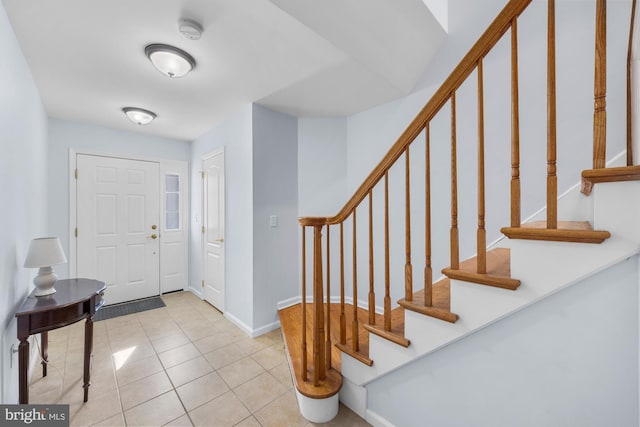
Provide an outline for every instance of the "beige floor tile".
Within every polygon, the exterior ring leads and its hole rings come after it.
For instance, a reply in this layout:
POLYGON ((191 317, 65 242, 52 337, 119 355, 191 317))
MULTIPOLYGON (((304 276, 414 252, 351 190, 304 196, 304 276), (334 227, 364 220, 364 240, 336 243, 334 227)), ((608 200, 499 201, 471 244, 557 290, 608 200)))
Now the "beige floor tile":
POLYGON ((93 425, 93 426, 110 427, 124 427, 126 426, 123 413, 121 412, 116 415, 93 425))
POLYGON ((196 358, 170 368, 166 370, 166 371, 174 386, 174 387, 178 387, 206 374, 213 371, 212 367, 203 356, 199 356, 196 358))
POLYGON ((344 426, 353 427, 366 427, 371 425, 366 421, 358 416, 358 415, 342 404, 340 404, 338 413, 334 419, 327 423, 308 423, 307 426, 312 427, 310 426, 340 427, 344 426))
POLYGON ((226 346, 232 343, 231 337, 228 333, 224 332, 219 332, 212 335, 199 340, 194 342, 194 344, 202 354, 208 353, 215 350, 226 346))
POLYGON ((185 322, 180 324, 180 329, 188 336, 191 341, 196 341, 221 332, 219 329, 214 326, 214 322, 208 322, 185 322))
POLYGON ((70 404, 70 424, 73 426, 85 426, 95 424, 120 413, 121 408, 117 390, 113 390, 99 395, 90 395, 87 403, 83 402, 83 393, 69 393, 62 398, 60 403, 70 404))
POLYGON ((277 366, 286 361, 286 357, 284 351, 275 347, 276 346, 271 346, 252 354, 251 357, 255 360, 264 368, 268 370, 277 366))
POLYGON ((249 357, 247 357, 238 361, 219 370, 218 371, 227 384, 232 388, 234 388, 251 379, 259 375, 265 371, 257 362, 249 357))
POLYGON ((122 386, 137 380, 148 376, 163 370, 163 368, 157 356, 152 356, 147 358, 131 362, 125 361, 123 365, 118 369, 118 365, 116 363, 115 368, 117 369, 116 374, 119 386, 122 387, 122 386))
POLYGON ((192 427, 193 425, 189 417, 185 413, 185 415, 166 424, 162 427, 192 427))
POLYGON ((300 414, 298 407, 296 398, 294 392, 288 392, 255 413, 254 415, 263 427, 299 427, 306 426, 307 422, 300 414))
POLYGON ((197 379, 177 388, 176 390, 185 408, 190 411, 230 390, 227 385, 217 373, 213 372, 203 377, 197 379))
POLYGON ((242 348, 250 354, 260 351, 274 344, 270 340, 258 339, 261 337, 253 339, 246 337, 233 342, 242 348))
POLYGON ((249 355, 249 352, 236 344, 237 343, 232 343, 232 344, 205 354, 206 359, 208 360, 215 369, 220 369, 249 355))
POLYGON ((120 388, 120 397, 124 410, 127 410, 142 403, 152 399, 173 389, 173 387, 169 379, 164 371, 162 371, 144 378, 128 384, 120 388))
POLYGON ((190 416, 195 426, 211 426, 222 427, 233 426, 250 415, 246 408, 233 392, 229 392, 221 396, 190 412, 190 416))
POLYGON ((114 344, 111 346, 112 356, 114 362, 124 357, 130 362, 146 358, 155 355, 156 352, 150 341, 145 338, 146 337, 136 341, 132 340, 128 340, 124 342, 114 344))
POLYGON ((174 334, 169 335, 165 335, 152 341, 152 344, 155 349, 157 353, 161 353, 183 345, 189 343, 189 339, 183 332, 179 332, 174 334))
POLYGON ((288 389, 267 372, 266 372, 253 379, 235 388, 233 391, 249 410, 253 413, 265 406, 287 391, 288 389))
POLYGON ((269 373, 275 378, 282 384, 289 388, 294 386, 292 375, 287 361, 269 370, 269 373))
POLYGON ((198 350, 191 342, 187 344, 183 345, 159 354, 158 356, 166 370, 167 369, 197 357, 201 355, 201 354, 198 350))
POLYGON ((184 415, 184 409, 174 390, 164 394, 131 409, 125 412, 125 418, 128 426, 160 426, 178 418, 184 415))
POLYGON ((261 427, 260 423, 258 422, 254 416, 249 416, 243 420, 239 423, 234 426, 236 427, 261 427))

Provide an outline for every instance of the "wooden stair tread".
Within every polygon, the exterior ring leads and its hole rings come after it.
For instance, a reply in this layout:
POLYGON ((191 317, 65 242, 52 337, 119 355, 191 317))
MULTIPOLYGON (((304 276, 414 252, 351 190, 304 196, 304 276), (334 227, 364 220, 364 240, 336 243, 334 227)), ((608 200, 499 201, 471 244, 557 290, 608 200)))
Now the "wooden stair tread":
POLYGON ((640 165, 633 165, 631 166, 615 167, 584 170, 582 173, 582 184, 581 192, 588 196, 591 192, 594 184, 598 183, 632 181, 640 180, 640 165))
POLYGON ((445 278, 432 285, 432 304, 429 308, 424 305, 424 289, 414 292, 412 302, 405 299, 398 300, 398 304, 408 310, 416 312, 453 323, 458 320, 458 316, 450 311, 450 278, 445 278))
POLYGON ((470 258, 460 263, 459 269, 446 268, 441 271, 451 279, 462 280, 485 285, 507 289, 514 290, 520 285, 520 281, 516 279, 511 278, 510 269, 510 249, 506 248, 495 248, 487 252, 486 257, 486 273, 477 273, 477 257, 470 258))
POLYGON ((559 221, 556 229, 546 229, 546 221, 536 221, 524 224, 520 227, 505 227, 500 230, 509 238, 531 240, 555 241, 585 243, 601 243, 611 236, 608 231, 594 230, 588 221, 559 221))
POLYGON ((407 348, 410 344, 410 341, 404 337, 404 307, 397 307, 391 311, 391 330, 387 332, 384 328, 384 316, 378 315, 375 316, 377 324, 373 325, 367 323, 363 324, 364 329, 379 336, 407 348))
MULTIPOLYGON (((302 303, 283 309, 278 312, 285 343, 293 372, 296 387, 303 395, 313 398, 320 398, 329 397, 338 392, 342 384, 341 365, 340 332, 340 303, 330 303, 331 321, 331 365, 332 369, 327 371, 327 379, 319 388, 313 385, 312 359, 313 355, 312 341, 313 331, 313 303, 306 303, 307 314, 307 354, 308 366, 306 382, 302 380, 302 324, 301 320, 302 314, 302 303), (334 374, 330 374, 333 370, 334 374)), ((368 359, 370 367, 373 362, 369 358, 369 334, 362 326, 359 330, 359 350, 356 355, 351 349, 352 341, 349 337, 344 345, 350 349, 344 352, 365 363, 368 359)), ((348 338, 352 330, 353 306, 345 303, 345 321, 348 338)), ((368 311, 358 307, 357 315, 360 326, 368 323, 368 311)), ((380 315, 376 315, 376 323, 382 324, 384 318, 380 315)))

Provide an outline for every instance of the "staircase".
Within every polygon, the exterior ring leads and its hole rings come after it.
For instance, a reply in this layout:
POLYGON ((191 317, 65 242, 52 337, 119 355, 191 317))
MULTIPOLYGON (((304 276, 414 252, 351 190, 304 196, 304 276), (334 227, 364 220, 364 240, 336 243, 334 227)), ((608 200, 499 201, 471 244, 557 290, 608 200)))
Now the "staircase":
MULTIPOLYGON (((480 332, 533 307, 565 289, 614 268, 640 252, 640 201, 640 166, 632 165, 631 142, 630 60, 635 4, 633 0, 627 64, 627 148, 624 162, 618 156, 606 163, 606 0, 596 0, 593 135, 593 163, 575 181, 582 180, 564 194, 558 196, 556 95, 555 0, 547 1, 547 75, 546 208, 523 222, 520 171, 527 159, 520 159, 521 120, 519 97, 518 21, 532 0, 510 0, 336 217, 300 217, 302 244, 302 302, 279 312, 302 415, 312 422, 327 422, 337 414, 338 399, 375 424, 388 425, 394 422, 375 412, 381 396, 393 397, 381 390, 382 384, 403 388, 392 378, 437 356, 439 350, 466 340, 476 339, 480 332), (507 34, 510 44, 510 150, 485 156, 485 110, 490 101, 484 92, 484 60, 507 34), (459 116, 458 96, 467 98, 471 84, 476 102, 475 190, 477 221, 473 234, 467 224, 459 224, 471 204, 468 197, 459 198, 459 158, 469 154, 459 148, 460 123, 469 123, 469 118, 459 116), (487 183, 484 170, 488 162, 511 162, 509 227, 500 228, 503 238, 487 243, 487 183), (476 254, 467 258, 461 240, 475 239, 476 254), (434 144, 449 144, 447 159, 435 158, 434 144), (438 273, 433 260, 448 252, 448 264, 438 273), (443 240, 443 210, 449 211, 448 238, 443 240), (446 183, 441 175, 433 175, 444 162, 450 166, 446 183), (402 277, 402 298, 395 298, 399 278, 402 277), (444 185, 448 198, 444 204, 438 194, 444 185), (448 121, 446 141, 440 128, 443 120, 448 121), (366 302, 357 297, 367 283, 366 302), (396 244, 400 240, 403 246, 401 254, 396 244)), ((425 425, 429 418, 414 418, 415 425, 425 425)), ((438 379, 424 377, 435 385, 438 379)))

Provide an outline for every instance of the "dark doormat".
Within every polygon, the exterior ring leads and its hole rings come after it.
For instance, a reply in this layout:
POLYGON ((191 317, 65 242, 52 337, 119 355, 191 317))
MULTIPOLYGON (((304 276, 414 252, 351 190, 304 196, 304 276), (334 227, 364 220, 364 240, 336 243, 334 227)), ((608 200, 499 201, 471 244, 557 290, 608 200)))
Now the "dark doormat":
POLYGON ((113 305, 100 308, 94 316, 92 320, 97 321, 104 320, 116 317, 130 314, 154 309, 164 307, 166 306, 163 300, 158 296, 154 297, 128 302, 113 305))

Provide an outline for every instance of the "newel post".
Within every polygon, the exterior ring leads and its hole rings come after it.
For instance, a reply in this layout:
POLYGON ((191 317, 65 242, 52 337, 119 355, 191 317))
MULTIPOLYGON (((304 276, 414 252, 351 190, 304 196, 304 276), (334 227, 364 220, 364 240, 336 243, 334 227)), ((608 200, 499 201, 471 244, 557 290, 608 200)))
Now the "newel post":
POLYGON ((322 256, 322 225, 314 225, 314 232, 313 276, 313 341, 313 359, 314 385, 318 386, 321 380, 326 378, 325 351, 324 308, 323 285, 322 256))

